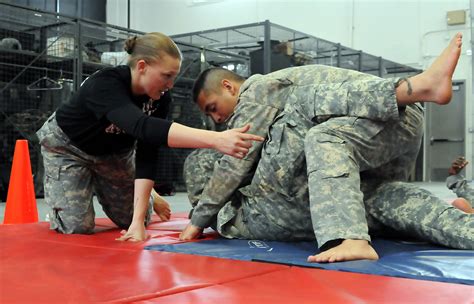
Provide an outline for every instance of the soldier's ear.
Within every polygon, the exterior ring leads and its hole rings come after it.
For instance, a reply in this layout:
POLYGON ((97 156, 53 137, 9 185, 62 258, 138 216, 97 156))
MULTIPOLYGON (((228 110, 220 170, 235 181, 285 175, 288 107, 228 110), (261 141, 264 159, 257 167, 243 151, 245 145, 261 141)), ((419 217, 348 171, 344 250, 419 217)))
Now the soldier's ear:
POLYGON ((221 82, 223 88, 228 91, 231 95, 234 95, 236 91, 236 85, 235 87, 234 83, 227 79, 223 79, 221 82))

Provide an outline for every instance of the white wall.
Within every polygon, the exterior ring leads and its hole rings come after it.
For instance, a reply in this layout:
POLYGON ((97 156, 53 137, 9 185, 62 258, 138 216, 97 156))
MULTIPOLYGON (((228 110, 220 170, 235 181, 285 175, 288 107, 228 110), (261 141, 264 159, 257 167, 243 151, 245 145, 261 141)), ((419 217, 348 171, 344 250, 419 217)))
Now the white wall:
MULTIPOLYGON (((453 79, 466 81, 467 92, 466 115, 466 156, 471 162, 474 168, 474 133, 468 133, 469 128, 474 129, 474 123, 472 63, 472 55, 468 55, 468 50, 472 49, 471 39, 470 16, 470 0, 249 0, 131 0, 131 28, 142 31, 159 31, 169 35, 185 33, 244 24, 269 20, 274 23, 357 49, 401 63, 420 68, 427 68, 457 31, 464 34, 464 43, 461 57, 453 79), (466 24, 459 26, 447 26, 446 21, 446 12, 452 10, 466 10, 468 14, 466 24)), ((107 22, 126 27, 127 23, 127 0, 107 0, 107 22)), ((474 169, 467 173, 469 179, 473 177, 474 169)))

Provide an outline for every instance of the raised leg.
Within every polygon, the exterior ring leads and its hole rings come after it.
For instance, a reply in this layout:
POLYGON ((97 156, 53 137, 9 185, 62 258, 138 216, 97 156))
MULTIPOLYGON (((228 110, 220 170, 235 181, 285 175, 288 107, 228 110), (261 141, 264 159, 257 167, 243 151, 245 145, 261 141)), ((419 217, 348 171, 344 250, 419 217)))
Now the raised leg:
POLYGON ((446 104, 450 102, 452 94, 452 77, 461 53, 462 39, 462 33, 457 33, 453 38, 448 45, 440 55, 427 70, 422 73, 408 79, 408 81, 402 82, 396 91, 397 100, 400 105, 404 105, 411 104, 415 102, 434 102, 440 104, 446 104))

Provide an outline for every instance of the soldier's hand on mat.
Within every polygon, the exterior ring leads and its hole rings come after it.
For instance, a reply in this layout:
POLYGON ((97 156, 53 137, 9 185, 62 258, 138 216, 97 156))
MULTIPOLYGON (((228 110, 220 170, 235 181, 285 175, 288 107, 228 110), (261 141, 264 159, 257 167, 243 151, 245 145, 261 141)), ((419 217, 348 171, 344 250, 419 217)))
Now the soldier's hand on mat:
POLYGON ((169 220, 171 215, 171 211, 169 203, 162 197, 156 193, 152 193, 153 199, 153 207, 154 211, 159 217, 162 221, 167 221, 169 220))
POLYGON ((240 159, 246 156, 249 150, 252 146, 252 141, 262 141, 265 139, 263 137, 251 134, 246 133, 250 128, 249 123, 245 126, 240 128, 236 128, 221 132, 218 132, 218 136, 214 146, 214 148, 222 153, 235 157, 240 159))
POLYGON ((116 239, 116 240, 121 241, 130 241, 134 242, 143 241, 147 239, 148 237, 145 227, 143 224, 136 224, 132 223, 127 231, 125 230, 121 231, 122 236, 116 239))
POLYGON ((197 239, 202 233, 203 229, 199 227, 195 226, 190 223, 189 223, 181 233, 179 237, 180 240, 190 240, 197 239))

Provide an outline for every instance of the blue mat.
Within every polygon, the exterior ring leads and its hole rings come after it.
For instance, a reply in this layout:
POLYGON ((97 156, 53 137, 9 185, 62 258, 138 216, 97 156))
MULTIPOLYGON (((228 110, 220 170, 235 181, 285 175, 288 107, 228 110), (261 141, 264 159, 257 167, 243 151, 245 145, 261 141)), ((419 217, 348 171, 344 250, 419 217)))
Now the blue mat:
POLYGON ((266 262, 290 265, 351 272, 436 281, 474 285, 474 251, 468 250, 457 250, 421 243, 413 243, 382 239, 374 239, 372 244, 381 259, 374 261, 367 260, 332 263, 306 263, 307 256, 315 254, 317 250, 314 242, 281 242, 246 240, 231 240, 219 238, 220 239, 169 245, 156 245, 144 247, 148 250, 182 253, 241 260, 266 262))

